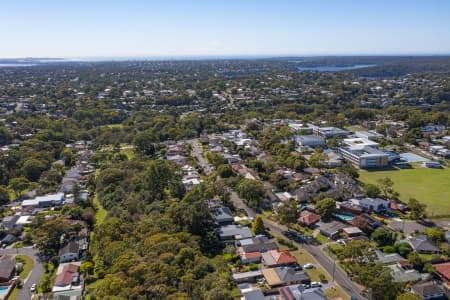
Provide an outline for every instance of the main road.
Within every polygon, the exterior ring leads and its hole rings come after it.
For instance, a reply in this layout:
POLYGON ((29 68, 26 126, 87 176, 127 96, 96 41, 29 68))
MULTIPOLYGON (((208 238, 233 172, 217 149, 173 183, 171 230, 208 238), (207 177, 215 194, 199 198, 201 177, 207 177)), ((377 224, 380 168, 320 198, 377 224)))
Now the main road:
POLYGON ((37 284, 40 280, 44 273, 44 268, 42 264, 41 260, 39 256, 39 252, 35 249, 28 247, 23 248, 8 248, 0 250, 0 255, 8 254, 9 255, 15 255, 19 254, 27 256, 31 258, 34 262, 33 268, 28 276, 23 283, 23 288, 19 290, 16 300, 27 300, 31 299, 31 294, 30 289, 32 284, 35 283, 37 284))

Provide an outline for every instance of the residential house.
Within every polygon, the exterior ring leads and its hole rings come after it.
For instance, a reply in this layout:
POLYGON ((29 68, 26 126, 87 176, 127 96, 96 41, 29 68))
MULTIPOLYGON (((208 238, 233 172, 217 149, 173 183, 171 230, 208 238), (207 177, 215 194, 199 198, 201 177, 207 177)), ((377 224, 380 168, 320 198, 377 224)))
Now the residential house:
POLYGON ((250 238, 253 236, 249 228, 247 227, 242 226, 238 225, 226 225, 216 229, 216 233, 222 241, 231 240, 240 240, 250 238))
POLYGON ((425 300, 436 299, 445 299, 445 293, 442 287, 438 285, 435 281, 432 281, 428 282, 418 283, 416 284, 411 286, 411 291, 419 296, 423 299, 425 300))
POLYGON ((396 210, 401 212, 404 213, 409 209, 407 205, 399 201, 394 200, 390 200, 390 209, 392 210, 396 210))
POLYGON ((346 238, 353 238, 366 235, 364 233, 364 232, 357 227, 355 226, 351 227, 347 227, 342 229, 343 233, 346 238))
POLYGON ((59 252, 59 257, 60 263, 68 262, 72 261, 77 260, 79 259, 79 255, 80 249, 79 245, 76 241, 72 240, 71 240, 62 247, 59 252))
POLYGON ((253 290, 243 293, 244 299, 245 300, 265 300, 265 297, 261 289, 253 289, 253 290))
POLYGON ((261 270, 254 270, 256 271, 251 271, 240 273, 233 273, 232 276, 233 281, 237 283, 250 282, 255 282, 259 279, 263 277, 261 270))
POLYGON ((266 252, 261 253, 262 255, 262 260, 263 264, 267 267, 275 267, 293 265, 297 263, 297 259, 288 251, 280 251, 278 249, 274 250, 270 250, 266 252))
POLYGON ((365 198, 361 199, 350 199, 350 202, 361 207, 365 210, 369 212, 373 211, 378 213, 384 211, 389 210, 389 202, 390 201, 379 198, 365 198))
POLYGON ((377 257, 376 261, 383 264, 387 265, 388 264, 396 264, 400 262, 405 260, 403 257, 396 253, 386 254, 378 250, 375 250, 377 257))
POLYGON ((343 228, 347 227, 347 225, 343 223, 337 221, 327 222, 329 223, 320 222, 318 223, 318 227, 321 234, 331 239, 337 239, 343 228))
POLYGON ((0 257, 0 283, 10 282, 9 281, 13 276, 15 273, 16 262, 14 258, 12 256, 8 255, 4 255, 0 257))
POLYGON ((234 219, 231 210, 227 207, 219 207, 211 209, 211 213, 216 223, 217 224, 221 226, 224 225, 229 225, 233 223, 234 219))
POLYGON ((436 270, 437 275, 441 278, 442 281, 448 285, 450 284, 450 262, 446 262, 446 263, 437 264, 433 265, 436 270))
POLYGON ((345 213, 349 213, 353 215, 358 215, 362 213, 363 211, 363 210, 360 206, 355 204, 350 201, 344 201, 342 202, 337 202, 336 204, 339 211, 340 212, 345 213))
POLYGON ((74 291, 71 293, 75 296, 81 296, 83 288, 81 277, 79 271, 80 263, 64 263, 57 267, 56 276, 52 290, 52 292, 56 294, 69 291, 74 291))
POLYGON ((17 220, 21 217, 18 215, 10 215, 12 216, 7 216, 3 218, 2 223, 2 227, 7 231, 9 231, 15 228, 17 220))
POLYGON ((390 269, 392 277, 394 282, 399 282, 403 283, 410 282, 415 282, 421 280, 422 278, 420 273, 412 268, 409 263, 403 264, 401 260, 400 262, 397 263, 386 267, 390 269))
POLYGON ((361 229, 366 228, 372 231, 379 227, 381 224, 377 219, 370 215, 366 213, 364 213, 355 217, 353 220, 349 221, 350 224, 357 227, 361 229))
POLYGON ((318 215, 314 213, 307 210, 303 210, 300 214, 300 216, 298 219, 298 223, 303 225, 306 226, 311 227, 315 225, 316 223, 320 221, 321 217, 318 215))
POLYGON ((429 240, 427 236, 425 235, 416 235, 418 236, 411 237, 404 240, 403 241, 408 243, 416 252, 423 254, 435 254, 439 253, 439 249, 436 246, 433 241, 429 240))
POLYGON ((166 159, 169 161, 171 161, 181 165, 185 165, 187 162, 187 157, 183 155, 177 154, 173 155, 167 155, 166 159))
POLYGON ((289 285, 298 284, 308 284, 311 282, 310 278, 307 273, 301 271, 297 271, 292 267, 277 267, 273 268, 268 268, 261 271, 267 283, 271 288, 289 285))
POLYGON ((313 288, 305 289, 303 285, 299 285, 297 284, 279 288, 279 289, 281 300, 325 300, 327 299, 322 288, 313 288))
POLYGON ((425 231, 428 227, 416 221, 408 220, 402 220, 400 221, 394 221, 388 224, 389 225, 387 226, 396 231, 403 233, 408 236, 409 235, 425 231))
POLYGON ((16 236, 15 236, 11 234, 7 234, 1 241, 1 244, 4 245, 9 245, 13 243, 17 240, 16 236))
POLYGON ((237 252, 240 256, 243 264, 254 263, 260 262, 262 257, 261 253, 266 252, 272 250, 277 250, 278 248, 277 244, 273 242, 269 242, 269 239, 265 236, 255 236, 257 237, 236 241, 237 252))

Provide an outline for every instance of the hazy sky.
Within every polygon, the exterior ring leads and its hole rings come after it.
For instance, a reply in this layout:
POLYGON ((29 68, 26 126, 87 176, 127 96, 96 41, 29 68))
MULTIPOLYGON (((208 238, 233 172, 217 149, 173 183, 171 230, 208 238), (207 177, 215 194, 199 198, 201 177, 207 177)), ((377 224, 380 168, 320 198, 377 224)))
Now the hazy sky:
POLYGON ((163 0, 159 1, 145 0, 0 0, 0 57, 74 57, 97 56, 157 56, 282 55, 365 54, 450 54, 450 0, 291 0, 163 0))

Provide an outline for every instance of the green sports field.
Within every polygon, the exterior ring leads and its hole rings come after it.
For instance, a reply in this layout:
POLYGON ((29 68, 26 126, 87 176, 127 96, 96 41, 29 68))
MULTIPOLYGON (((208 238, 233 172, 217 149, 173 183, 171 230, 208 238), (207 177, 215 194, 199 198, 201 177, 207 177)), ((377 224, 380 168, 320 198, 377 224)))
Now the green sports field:
POLYGON ((365 183, 377 184, 377 179, 385 177, 391 178, 394 183, 394 190, 400 193, 400 199, 406 202, 412 197, 428 205, 428 212, 431 216, 450 215, 450 168, 438 169, 434 169, 418 167, 417 168, 409 169, 382 171, 370 171, 360 170, 360 180, 365 183))

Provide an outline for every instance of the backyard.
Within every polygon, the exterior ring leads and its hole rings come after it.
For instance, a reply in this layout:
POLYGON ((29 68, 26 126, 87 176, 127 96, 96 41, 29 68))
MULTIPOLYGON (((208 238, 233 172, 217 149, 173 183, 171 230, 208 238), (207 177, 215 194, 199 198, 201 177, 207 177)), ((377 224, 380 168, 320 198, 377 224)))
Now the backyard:
POLYGON ((407 202, 411 198, 415 198, 428 206, 428 212, 430 216, 439 216, 450 215, 450 207, 449 203, 450 195, 450 168, 437 169, 417 167, 410 169, 393 170, 385 171, 370 171, 362 170, 359 172, 361 182, 368 183, 377 184, 377 180, 381 178, 387 177, 391 178, 394 183, 394 190, 398 192, 402 201, 407 202))

